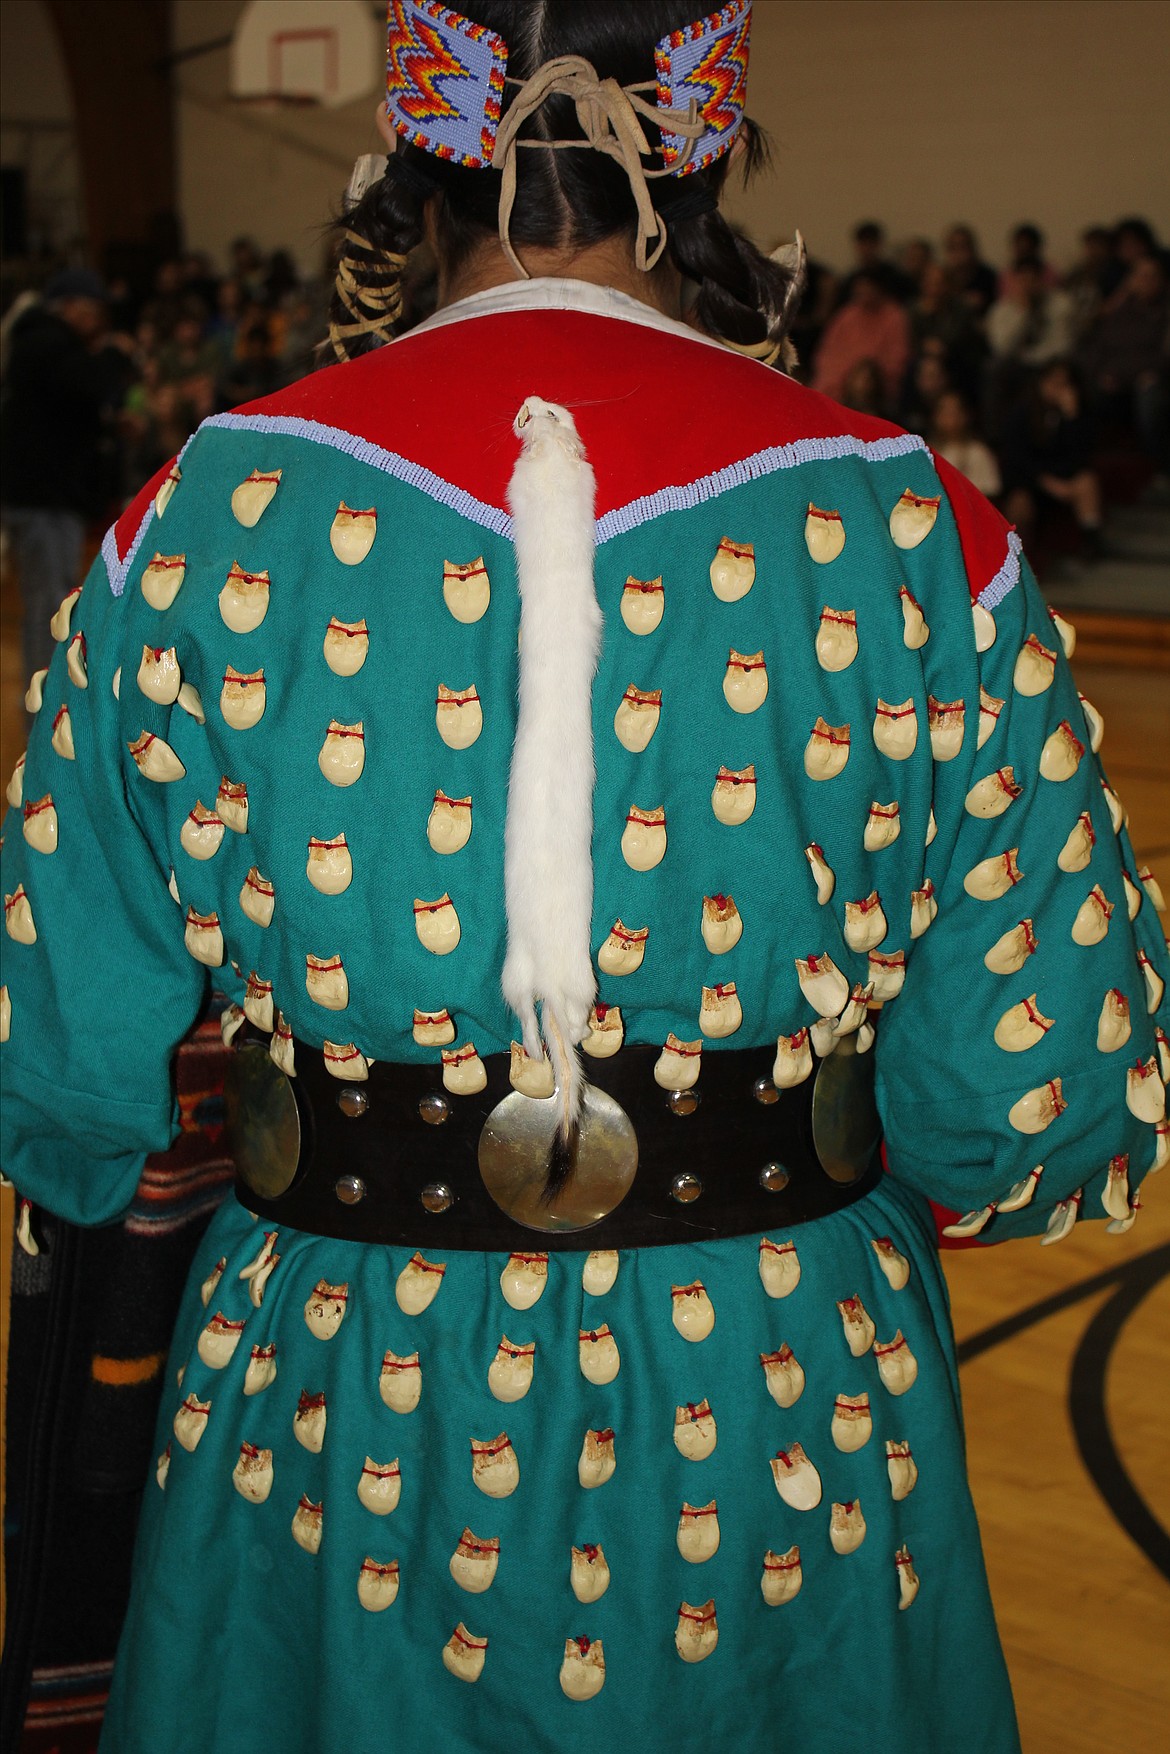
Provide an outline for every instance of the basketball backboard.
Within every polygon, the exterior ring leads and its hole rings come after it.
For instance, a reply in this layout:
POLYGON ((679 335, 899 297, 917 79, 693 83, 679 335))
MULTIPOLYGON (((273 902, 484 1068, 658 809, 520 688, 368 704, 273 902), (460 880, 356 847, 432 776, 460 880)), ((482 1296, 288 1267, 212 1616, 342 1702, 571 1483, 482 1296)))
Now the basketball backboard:
POLYGON ((376 23, 366 0, 250 0, 241 13, 232 40, 230 76, 231 97, 245 102, 283 104, 319 104, 331 109, 371 95, 378 82, 382 48, 376 23))

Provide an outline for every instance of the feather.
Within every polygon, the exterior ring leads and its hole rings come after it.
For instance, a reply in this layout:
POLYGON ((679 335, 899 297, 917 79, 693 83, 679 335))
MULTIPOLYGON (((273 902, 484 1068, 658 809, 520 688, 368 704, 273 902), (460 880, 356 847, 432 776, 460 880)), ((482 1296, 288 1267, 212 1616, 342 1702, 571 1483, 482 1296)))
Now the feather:
POLYGON ((509 940, 502 978, 503 994, 520 1021, 526 1052, 539 1058, 546 1043, 557 1081, 560 1112, 546 1190, 549 1198, 570 1176, 586 1081, 577 1050, 586 1033, 596 986, 590 943, 593 892, 592 799, 595 776, 592 739, 592 685, 600 649, 602 622, 593 579, 595 480, 568 410, 529 396, 514 421, 522 446, 509 486, 520 601, 519 711, 512 758, 505 835, 505 884, 509 940))

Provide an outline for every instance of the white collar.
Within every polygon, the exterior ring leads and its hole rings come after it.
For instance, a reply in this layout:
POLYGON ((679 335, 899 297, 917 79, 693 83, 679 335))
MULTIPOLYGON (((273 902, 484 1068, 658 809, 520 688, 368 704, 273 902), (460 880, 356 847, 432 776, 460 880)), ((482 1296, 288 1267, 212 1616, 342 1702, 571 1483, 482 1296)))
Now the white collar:
POLYGON ((702 345, 722 347, 720 342, 616 289, 570 278, 536 277, 491 287, 467 296, 443 308, 408 332, 401 340, 409 340, 411 336, 468 319, 519 311, 538 310, 574 311, 620 320, 672 333, 702 345))

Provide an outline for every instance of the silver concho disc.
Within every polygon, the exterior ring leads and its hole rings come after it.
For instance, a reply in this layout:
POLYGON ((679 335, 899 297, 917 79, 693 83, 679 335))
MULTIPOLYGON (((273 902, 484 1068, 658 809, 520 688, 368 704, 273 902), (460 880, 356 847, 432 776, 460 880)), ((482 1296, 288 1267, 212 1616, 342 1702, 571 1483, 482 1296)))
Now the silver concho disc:
POLYGON ((881 1136, 881 1126, 874 1095, 874 1054, 858 1055, 854 1036, 843 1037, 817 1068, 812 1105, 812 1124, 814 1148, 825 1173, 835 1182, 846 1186, 860 1179, 869 1167, 881 1136))
POLYGON ((479 1167, 484 1184, 496 1205, 520 1224, 537 1231, 564 1232, 585 1229, 601 1221, 622 1202, 634 1181, 638 1160, 637 1137, 632 1123, 620 1105, 603 1091, 588 1083, 585 1088, 575 1168, 565 1187, 549 1203, 542 1200, 550 1152, 560 1113, 558 1096, 538 1100, 514 1091, 501 1101, 487 1119, 479 1140, 479 1167))
POLYGON ((252 1041, 230 1055, 224 1083, 225 1129, 229 1151, 244 1183, 262 1199, 273 1200, 286 1192, 295 1180, 301 1153, 301 1120, 290 1080, 272 1061, 267 1047, 252 1041))

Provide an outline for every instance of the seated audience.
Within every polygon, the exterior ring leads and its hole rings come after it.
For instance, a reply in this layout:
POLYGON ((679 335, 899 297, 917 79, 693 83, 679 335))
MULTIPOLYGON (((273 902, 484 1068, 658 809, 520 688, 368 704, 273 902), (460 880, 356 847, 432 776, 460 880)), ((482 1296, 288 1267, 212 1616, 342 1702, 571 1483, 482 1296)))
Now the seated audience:
POLYGON ((890 411, 885 395, 882 373, 876 363, 871 359, 865 358, 854 365, 847 375, 839 398, 843 405, 856 411, 875 416, 888 418, 890 411))
POLYGON ((971 227, 964 223, 951 226, 944 240, 943 254, 950 281, 956 293, 971 309, 977 318, 982 318, 997 296, 998 278, 994 269, 979 257, 977 237, 971 227))
POLYGON ((866 274, 876 277, 886 295, 897 302, 904 303, 914 294, 914 283, 886 256, 886 239, 884 228, 875 221, 870 220, 859 223, 854 230, 853 239, 856 265, 840 284, 838 304, 843 308, 851 299, 854 283, 859 275, 866 274))
POLYGON ((927 435, 932 449, 966 477, 981 492, 993 500, 1002 491, 1002 476, 992 450, 975 435, 972 409, 962 394, 956 389, 944 389, 935 401, 933 419, 927 435))
POLYGON ((861 269, 851 277, 850 301, 835 313, 824 330, 814 363, 813 387, 839 400, 851 369, 864 360, 873 360, 881 373, 884 399, 889 406, 895 404, 910 357, 910 333, 907 312, 888 295, 884 278, 877 270, 861 269))
POLYGON ((1132 423, 1147 450, 1160 461, 1165 455, 1168 376, 1170 372, 1170 289, 1164 267, 1157 255, 1138 256, 1125 280, 1100 313, 1081 350, 1080 361, 1086 375, 1091 403, 1099 414, 1132 423))
POLYGON ((1027 542, 1046 503, 1068 507, 1077 523, 1085 558, 1097 558, 1101 548, 1102 496, 1100 479, 1094 467, 1096 427, 1084 410, 1079 385, 1068 361, 1055 360, 1044 368, 1006 420, 1001 453, 1006 493, 1005 512, 1027 542))

